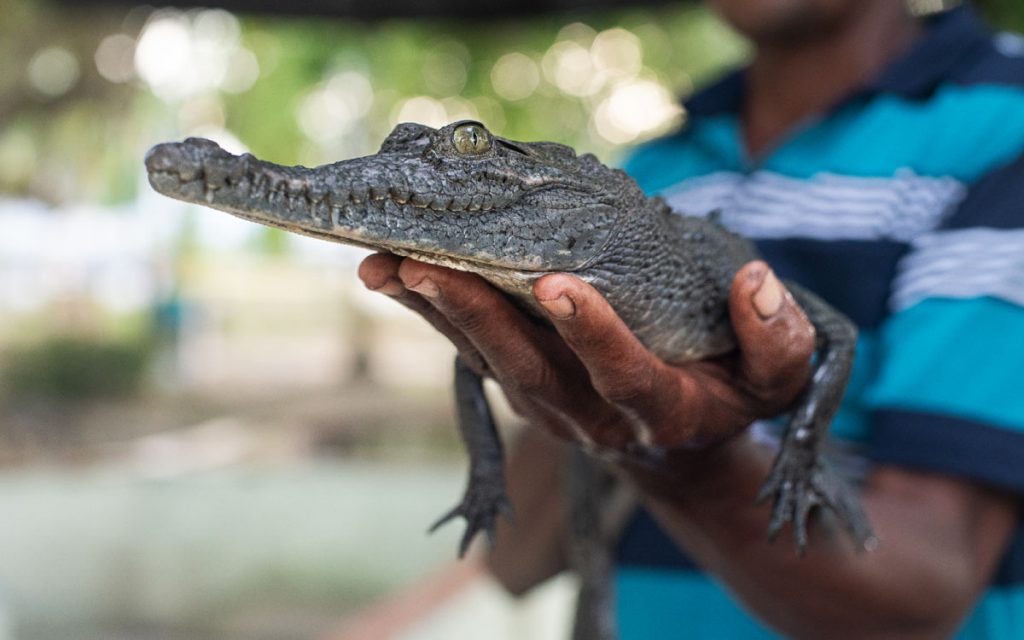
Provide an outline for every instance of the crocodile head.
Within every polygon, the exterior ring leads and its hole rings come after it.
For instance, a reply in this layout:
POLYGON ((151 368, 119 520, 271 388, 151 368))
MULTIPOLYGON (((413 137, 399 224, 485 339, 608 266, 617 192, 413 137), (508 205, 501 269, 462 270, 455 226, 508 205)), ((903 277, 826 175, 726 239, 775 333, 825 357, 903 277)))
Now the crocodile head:
POLYGON ((463 120, 438 129, 410 123, 397 125, 377 154, 313 168, 281 166, 259 160, 248 154, 237 156, 202 138, 157 145, 145 157, 151 186, 165 195, 227 211, 242 218, 312 236, 411 256, 425 261, 482 273, 498 270, 531 279, 541 272, 580 270, 600 256, 622 217, 644 195, 623 172, 603 166, 592 154, 578 156, 571 148, 556 143, 517 143, 492 134, 480 123, 463 120))

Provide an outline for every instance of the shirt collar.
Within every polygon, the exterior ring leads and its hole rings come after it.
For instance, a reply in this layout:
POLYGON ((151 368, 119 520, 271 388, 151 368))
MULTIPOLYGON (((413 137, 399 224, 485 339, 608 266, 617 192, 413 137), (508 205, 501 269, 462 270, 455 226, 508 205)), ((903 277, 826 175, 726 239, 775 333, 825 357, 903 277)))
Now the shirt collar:
MULTIPOLYGON (((926 96, 948 75, 955 65, 961 62, 973 52, 988 45, 991 35, 988 29, 968 6, 961 6, 925 19, 926 32, 913 47, 894 61, 872 82, 850 96, 868 96, 883 93, 892 93, 910 98, 926 96)), ((741 68, 730 73, 714 84, 696 93, 683 104, 690 116, 703 116, 736 113, 740 110, 745 90, 745 69, 741 68)))

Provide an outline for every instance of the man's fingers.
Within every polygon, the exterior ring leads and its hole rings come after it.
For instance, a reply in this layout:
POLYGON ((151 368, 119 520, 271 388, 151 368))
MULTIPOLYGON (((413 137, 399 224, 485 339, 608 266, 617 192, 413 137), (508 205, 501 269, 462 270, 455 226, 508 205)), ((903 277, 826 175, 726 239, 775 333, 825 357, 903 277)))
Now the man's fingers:
POLYGON ((359 265, 357 274, 368 289, 396 297, 406 291, 398 276, 398 271, 402 258, 393 254, 383 253, 376 253, 365 258, 359 265))
POLYGON ((463 332, 458 329, 438 310, 420 295, 407 289, 398 274, 403 258, 390 254, 381 253, 368 256, 360 265, 358 271, 359 276, 368 289, 388 295, 404 306, 421 316, 454 345, 468 366, 482 376, 489 375, 489 367, 485 359, 463 332))
POLYGON ((540 279, 534 286, 534 295, 548 312, 557 330, 587 368, 593 385, 602 396, 613 402, 622 402, 649 395, 658 362, 634 335, 608 303, 594 288, 575 277, 564 274, 553 274, 540 279))
POLYGON ((740 374, 749 391, 762 400, 782 404, 788 403, 805 386, 815 345, 815 332, 813 326, 782 284, 764 262, 754 261, 744 266, 734 278, 730 298, 730 316, 740 346, 740 374))
POLYGON ((534 295, 547 311, 556 329, 587 369, 591 383, 603 399, 618 407, 629 419, 612 425, 618 430, 627 425, 632 428, 632 433, 594 433, 595 440, 609 446, 621 448, 623 442, 634 442, 647 446, 662 446, 668 443, 687 442, 691 437, 696 421, 678 416, 682 407, 697 409, 681 393, 691 396, 695 380, 685 372, 667 366, 646 348, 625 324, 600 293, 577 278, 564 274, 552 274, 541 279, 534 285, 534 295))
MULTIPOLYGON (((693 446, 714 442, 735 432, 733 425, 746 425, 756 414, 736 392, 731 379, 720 374, 713 364, 696 363, 686 368, 670 366, 649 351, 630 330, 602 296, 590 286, 575 278, 564 274, 554 274, 537 281, 533 293, 549 312, 552 323, 587 368, 592 384, 605 399, 614 404, 629 418, 625 423, 633 428, 631 439, 641 445, 662 447, 693 446)), ((603 440, 614 443, 610 434, 603 440)))
POLYGON ((558 392, 559 381, 552 371, 551 363, 539 344, 539 329, 502 294, 477 275, 448 269, 407 259, 400 265, 399 276, 406 287, 422 296, 443 315, 445 319, 471 342, 489 364, 495 376, 502 385, 527 395, 547 395, 558 392))

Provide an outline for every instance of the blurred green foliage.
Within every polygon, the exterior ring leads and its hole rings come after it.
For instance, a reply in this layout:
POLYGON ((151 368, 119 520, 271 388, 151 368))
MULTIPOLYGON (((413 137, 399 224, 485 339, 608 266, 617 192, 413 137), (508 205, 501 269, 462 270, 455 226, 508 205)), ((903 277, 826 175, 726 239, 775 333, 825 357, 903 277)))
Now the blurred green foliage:
MULTIPOLYGON (((740 63, 749 52, 747 45, 695 2, 580 14, 553 14, 491 21, 405 20, 362 22, 353 20, 258 16, 223 19, 223 12, 170 10, 139 7, 52 5, 45 0, 6 0, 0 26, 0 192, 56 203, 84 200, 107 203, 127 201, 139 193, 141 155, 154 142, 186 135, 225 132, 256 154, 283 163, 318 164, 373 151, 398 118, 438 110, 447 117, 474 116, 509 138, 557 140, 613 160, 618 149, 670 127, 673 121, 652 111, 653 127, 608 133, 609 112, 621 121, 626 97, 634 103, 651 98, 617 91, 630 82, 653 82, 670 96, 684 96, 724 68, 740 63), (569 44, 594 55, 595 35, 620 27, 639 46, 641 66, 614 76, 590 92, 573 91, 553 79, 552 62, 569 44), (237 87, 218 81, 180 91, 161 91, 152 78, 178 63, 178 72, 197 76, 218 74, 214 34, 245 58, 248 72, 259 74, 237 87), (535 88, 513 97, 496 89, 495 75, 506 54, 516 54, 540 76, 535 88), (351 114, 360 86, 353 78, 370 86, 371 96, 351 114), (139 48, 148 40, 150 74, 139 48), (348 101, 346 120, 339 117, 338 102, 348 101), (159 43, 152 27, 159 22, 164 28, 159 43), (180 59, 192 47, 195 58, 180 59)), ((978 6, 998 29, 1024 29, 1024 3, 1020 0, 979 0, 978 6)), ((577 76, 595 75, 594 68, 579 68, 577 76)))
POLYGON ((141 183, 141 156, 152 143, 186 135, 226 132, 255 154, 283 163, 318 164, 373 151, 399 118, 422 112, 425 105, 449 117, 476 116, 498 132, 514 138, 555 140, 607 156, 625 140, 610 140, 595 129, 595 114, 626 80, 656 83, 672 101, 726 66, 734 65, 746 55, 746 45, 700 7, 688 2, 661 8, 630 8, 614 12, 481 22, 398 20, 369 23, 347 20, 243 16, 232 25, 210 11, 130 10, 98 5, 79 10, 63 5, 58 9, 43 0, 8 0, 0 36, 0 191, 56 203, 84 200, 109 203, 132 199, 141 183), (637 68, 616 75, 586 95, 567 93, 552 80, 550 54, 557 43, 574 42, 575 52, 588 50, 599 32, 615 27, 625 28, 643 57, 637 68), (153 78, 174 65, 183 37, 198 54, 195 59, 179 60, 180 72, 196 78, 218 62, 208 36, 219 28, 235 52, 251 56, 258 68, 258 77, 241 88, 214 83, 177 92, 155 86, 153 78), (512 99, 494 91, 495 64, 509 53, 521 54, 539 78, 536 88, 512 99), (372 97, 345 125, 324 126, 323 100, 352 100, 346 78, 370 83, 372 97), (124 78, 103 68, 118 37, 130 48, 120 54, 129 67, 124 78), (419 111, 401 110, 419 98, 419 111), (54 63, 69 59, 70 71, 54 63))
POLYGON ((1024 0, 982 0, 979 4, 981 10, 991 23, 999 28, 1020 32, 1024 32, 1024 0))
POLYGON ((138 392, 141 388, 154 350, 151 341, 144 339, 135 340, 68 336, 56 336, 8 350, 3 357, 3 387, 5 395, 12 400, 43 399, 61 401, 73 401, 126 396, 138 392))

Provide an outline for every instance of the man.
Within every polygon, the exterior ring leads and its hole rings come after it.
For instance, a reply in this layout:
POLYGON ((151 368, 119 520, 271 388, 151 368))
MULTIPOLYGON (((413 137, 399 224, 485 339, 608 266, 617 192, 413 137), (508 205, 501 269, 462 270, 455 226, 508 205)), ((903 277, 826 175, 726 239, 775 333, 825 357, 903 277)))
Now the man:
MULTIPOLYGON (((682 132, 638 149, 626 166, 643 187, 687 214, 721 208, 724 223, 755 240, 773 269, 758 261, 743 268, 734 281, 729 310, 741 347, 734 361, 669 367, 644 350, 593 288, 559 273, 538 280, 533 293, 548 311, 554 330, 538 328, 478 277, 381 254, 367 258, 360 270, 365 283, 418 311, 502 386, 514 408, 545 433, 615 453, 613 467, 638 488, 645 508, 628 527, 618 547, 617 608, 622 638, 755 638, 784 636, 815 638, 1012 638, 1024 631, 1024 541, 1017 508, 1024 481, 1024 75, 1019 43, 1005 36, 992 38, 965 8, 921 22, 893 0, 712 0, 712 7, 757 46, 752 65, 688 101, 689 123, 682 132), (815 520, 806 557, 796 557, 792 539, 764 540, 770 509, 753 503, 774 455, 754 422, 788 406, 806 382, 813 332, 774 273, 807 285, 855 320, 861 330, 854 376, 833 430, 850 441, 845 459, 864 462, 862 500, 880 541, 877 550, 859 554, 827 517, 815 520), (654 435, 654 444, 669 451, 665 464, 654 469, 631 458, 637 419, 654 435)), ((519 527, 502 532, 491 563, 497 577, 513 591, 522 591, 560 569, 558 500, 552 489, 561 460, 538 430, 529 436, 511 462, 513 499, 520 505, 519 527)))

